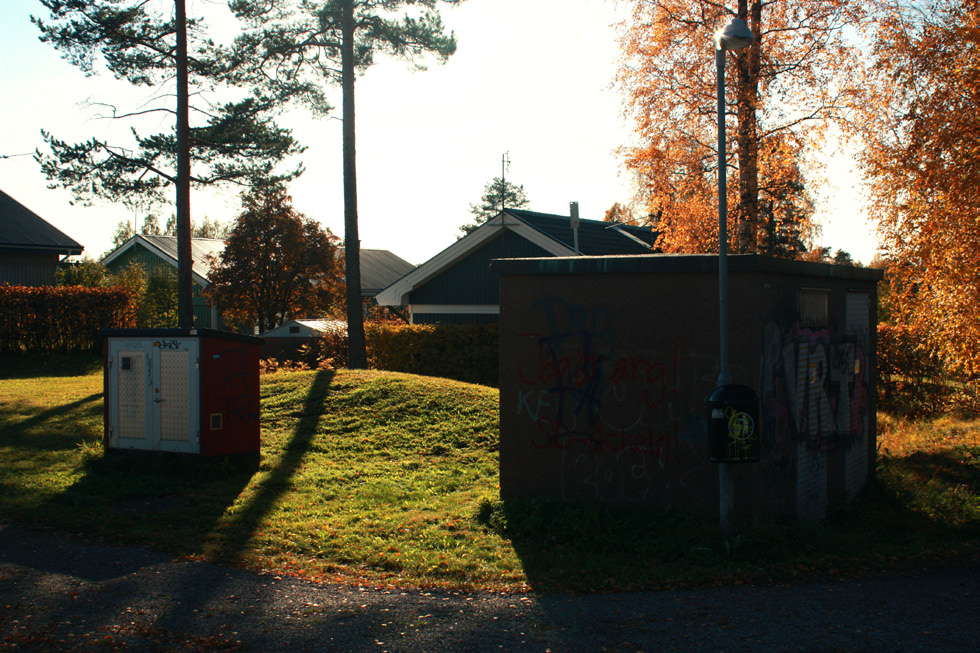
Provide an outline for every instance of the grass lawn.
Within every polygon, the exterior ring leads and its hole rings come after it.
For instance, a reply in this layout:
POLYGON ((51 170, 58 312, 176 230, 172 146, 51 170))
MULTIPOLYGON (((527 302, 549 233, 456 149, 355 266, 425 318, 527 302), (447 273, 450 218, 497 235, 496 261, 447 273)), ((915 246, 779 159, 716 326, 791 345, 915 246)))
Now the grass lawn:
POLYGON ((974 562, 980 547, 980 422, 946 418, 920 424, 879 417, 880 455, 877 486, 869 495, 822 523, 742 525, 733 551, 718 542, 716 515, 644 511, 621 512, 543 502, 517 506, 501 504, 497 483, 497 390, 447 380, 375 371, 283 372, 262 377, 262 457, 259 465, 149 453, 105 454, 102 449, 102 376, 97 364, 81 359, 4 367, 0 377, 0 518, 68 531, 94 540, 141 545, 189 556, 320 579, 387 585, 525 590, 636 589, 719 582, 783 582, 819 574, 856 574, 943 561, 974 562))

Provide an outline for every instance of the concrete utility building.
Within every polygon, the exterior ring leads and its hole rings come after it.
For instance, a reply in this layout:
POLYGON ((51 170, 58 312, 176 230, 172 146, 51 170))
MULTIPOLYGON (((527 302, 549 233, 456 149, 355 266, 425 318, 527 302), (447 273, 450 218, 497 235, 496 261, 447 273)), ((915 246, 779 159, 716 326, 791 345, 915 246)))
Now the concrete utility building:
MULTIPOLYGON (((718 467, 709 460, 706 401, 718 380, 718 300, 717 255, 650 255, 646 256, 502 260, 493 263, 500 282, 500 390, 500 490, 504 500, 546 496, 610 504, 713 509, 718 505, 718 467)), ((814 520, 865 491, 874 474, 876 446, 876 286, 882 271, 743 255, 729 257, 730 357, 733 382, 752 387, 761 399, 762 461, 735 465, 735 512, 765 518, 785 515, 814 520)))

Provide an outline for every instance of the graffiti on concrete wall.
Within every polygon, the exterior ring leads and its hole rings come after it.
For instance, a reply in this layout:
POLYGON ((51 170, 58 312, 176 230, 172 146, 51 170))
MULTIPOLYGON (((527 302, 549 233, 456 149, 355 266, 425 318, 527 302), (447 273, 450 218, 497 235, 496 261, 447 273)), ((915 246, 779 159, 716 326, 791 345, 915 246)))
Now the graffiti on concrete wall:
POLYGON ((829 329, 804 329, 794 327, 784 334, 775 324, 770 323, 765 330, 762 406, 766 430, 777 444, 788 438, 807 444, 810 448, 824 450, 850 446, 864 437, 869 427, 868 376, 868 354, 866 338, 860 334, 835 334, 829 329))
POLYGON ((696 395, 700 376, 712 374, 710 367, 699 371, 698 360, 682 337, 666 337, 661 348, 645 351, 626 350, 619 344, 608 308, 587 308, 550 298, 535 305, 543 312, 545 328, 540 332, 523 334, 520 338, 534 340, 535 355, 518 364, 517 417, 530 423, 531 445, 534 449, 555 451, 562 459, 563 488, 565 496, 642 501, 652 489, 651 480, 666 467, 698 469, 706 464, 692 443, 706 439, 706 419, 702 411, 692 414, 691 408, 703 406, 704 398, 696 395))

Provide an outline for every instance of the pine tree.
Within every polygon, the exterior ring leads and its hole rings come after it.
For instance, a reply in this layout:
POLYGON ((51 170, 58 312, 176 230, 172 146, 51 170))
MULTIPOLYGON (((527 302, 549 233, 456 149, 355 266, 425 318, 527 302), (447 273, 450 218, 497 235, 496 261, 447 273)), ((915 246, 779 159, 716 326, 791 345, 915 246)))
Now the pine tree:
POLYGON ((361 295, 355 148, 355 78, 374 64, 376 55, 383 54, 407 60, 420 70, 419 56, 430 55, 443 62, 456 51, 456 39, 451 33, 447 34, 436 7, 438 3, 457 4, 460 0, 297 0, 272 3, 267 0, 232 0, 230 6, 237 16, 247 22, 248 28, 238 39, 230 56, 236 78, 251 84, 263 84, 266 91, 285 101, 295 100, 306 104, 315 115, 324 115, 332 109, 323 90, 323 83, 339 85, 342 91, 345 232, 344 236, 347 294, 346 299, 351 368, 364 368, 367 364, 361 295))
POLYGON ((475 217, 475 222, 460 226, 460 230, 464 236, 470 233, 488 220, 507 208, 523 209, 530 205, 523 185, 516 185, 501 177, 495 177, 486 184, 479 204, 470 204, 470 211, 475 217))

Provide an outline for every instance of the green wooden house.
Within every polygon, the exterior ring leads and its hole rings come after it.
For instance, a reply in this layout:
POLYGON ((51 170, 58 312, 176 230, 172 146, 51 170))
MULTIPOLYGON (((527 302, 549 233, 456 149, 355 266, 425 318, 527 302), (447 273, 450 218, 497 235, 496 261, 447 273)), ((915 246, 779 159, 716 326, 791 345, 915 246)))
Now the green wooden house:
POLYGON ((81 254, 84 247, 56 228, 5 192, 0 191, 0 284, 8 284, 16 286, 47 286, 55 284, 55 272, 62 257, 81 254))
MULTIPOLYGON (((176 236, 136 234, 102 259, 102 264, 112 272, 118 272, 133 263, 140 263, 148 273, 160 266, 171 266, 176 272, 177 266, 177 241, 176 236)), ((192 238, 192 268, 194 327, 224 330, 223 320, 217 308, 209 307, 201 291, 209 285, 208 277, 210 266, 207 260, 208 255, 219 256, 224 249, 225 244, 223 239, 192 238)))
POLYGON ((454 323, 496 323, 499 318, 499 279, 491 272, 490 263, 493 259, 651 254, 656 237, 651 227, 640 227, 581 218, 574 227, 570 217, 515 209, 506 209, 383 290, 376 297, 379 304, 407 308, 413 324, 454 323))

